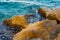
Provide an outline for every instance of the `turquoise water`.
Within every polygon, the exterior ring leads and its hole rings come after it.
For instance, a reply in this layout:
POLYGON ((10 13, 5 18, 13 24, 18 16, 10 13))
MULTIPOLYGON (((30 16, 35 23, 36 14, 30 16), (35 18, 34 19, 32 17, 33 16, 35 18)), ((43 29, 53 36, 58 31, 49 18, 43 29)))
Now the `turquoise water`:
POLYGON ((52 8, 53 9, 57 7, 60 7, 60 1, 52 0, 36 0, 38 1, 31 0, 33 1, 29 0, 31 1, 27 1, 15 2, 0 2, 0 22, 4 21, 6 19, 11 17, 15 15, 20 15, 27 14, 31 14, 31 10, 30 12, 31 8, 39 9, 37 8, 43 7, 41 8, 45 7, 52 8))
POLYGON ((31 7, 36 8, 40 6, 37 5, 33 5, 25 3, 23 3, 19 2, 21 3, 13 2, 15 3, 11 2, 7 3, 9 2, 2 2, 4 3, 0 3, 0 23, 2 21, 15 15, 22 15, 27 14, 31 14, 30 9, 31 11, 31 7))
MULTIPOLYGON (((12 29, 3 24, 2 22, 7 19, 13 17, 11 16, 19 15, 32 14, 37 12, 34 11, 33 13, 32 7, 34 10, 38 10, 40 8, 44 8, 45 7, 53 9, 59 7, 60 7, 60 1, 58 0, 29 0, 31 1, 28 0, 26 1, 14 2, 0 2, 0 32, 2 32, 2 34, 0 36, 0 40, 12 40, 13 33, 11 32, 13 29, 12 27, 12 29)), ((37 13, 36 17, 38 15, 37 13)))

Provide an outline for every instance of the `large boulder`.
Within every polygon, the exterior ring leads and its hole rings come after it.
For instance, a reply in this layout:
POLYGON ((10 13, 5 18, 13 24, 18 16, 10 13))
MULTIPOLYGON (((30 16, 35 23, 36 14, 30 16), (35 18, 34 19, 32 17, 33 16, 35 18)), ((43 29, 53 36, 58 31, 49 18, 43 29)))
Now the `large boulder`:
POLYGON ((21 15, 23 16, 15 16, 4 21, 4 24, 10 27, 20 30, 23 28, 25 28, 28 23, 28 22, 25 17, 26 16, 21 15))
POLYGON ((14 34, 13 40, 31 40, 35 38, 40 38, 40 39, 44 38, 46 40, 48 39, 46 38, 48 34, 48 32, 43 28, 36 27, 38 26, 32 23, 28 25, 27 28, 26 28, 19 32, 15 35, 14 34), (44 35, 44 36, 43 37, 43 35, 44 35))
POLYGON ((58 23, 54 20, 43 20, 45 21, 40 21, 33 23, 32 23, 27 26, 28 27, 24 29, 20 32, 15 35, 14 34, 13 40, 30 40, 35 38, 39 38, 43 40, 53 40, 55 38, 57 29, 58 29, 57 24, 58 23))

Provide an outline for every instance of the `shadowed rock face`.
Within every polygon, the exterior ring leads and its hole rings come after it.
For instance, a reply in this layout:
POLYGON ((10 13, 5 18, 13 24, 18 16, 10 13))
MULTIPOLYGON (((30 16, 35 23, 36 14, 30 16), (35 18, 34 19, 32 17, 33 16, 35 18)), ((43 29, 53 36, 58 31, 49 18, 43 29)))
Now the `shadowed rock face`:
POLYGON ((32 23, 27 26, 28 27, 24 29, 20 32, 15 35, 14 34, 13 40, 30 40, 32 37, 32 39, 35 38, 42 38, 42 40, 52 40, 57 36, 55 35, 59 33, 57 32, 58 30, 56 29, 59 29, 57 25, 57 22, 54 20, 42 20, 44 21, 40 21, 33 23, 32 23))

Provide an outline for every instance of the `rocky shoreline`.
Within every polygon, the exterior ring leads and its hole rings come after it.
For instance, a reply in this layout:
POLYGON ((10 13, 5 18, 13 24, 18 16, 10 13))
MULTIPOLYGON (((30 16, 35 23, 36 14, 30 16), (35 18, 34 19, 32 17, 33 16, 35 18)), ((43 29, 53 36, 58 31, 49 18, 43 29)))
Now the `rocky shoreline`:
MULTIPOLYGON (((53 9, 45 8, 39 8, 38 10, 39 16, 40 14, 44 17, 46 18, 44 20, 40 20, 40 19, 35 21, 35 16, 33 14, 29 15, 27 15, 15 16, 4 21, 4 24, 8 26, 17 30, 19 32, 16 32, 13 38, 13 40, 30 40, 34 38, 42 38, 42 40, 60 40, 60 35, 59 37, 60 31, 60 8, 53 9)), ((41 16, 41 18, 42 18, 42 17, 41 16)))

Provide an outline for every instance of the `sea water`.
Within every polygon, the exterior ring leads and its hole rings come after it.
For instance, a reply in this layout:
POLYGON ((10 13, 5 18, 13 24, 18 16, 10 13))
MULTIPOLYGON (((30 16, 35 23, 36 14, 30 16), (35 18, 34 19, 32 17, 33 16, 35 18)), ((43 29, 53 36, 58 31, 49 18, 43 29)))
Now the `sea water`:
MULTIPOLYGON (((35 20, 36 21, 37 18, 39 20, 39 17, 42 17, 37 14, 37 11, 39 8, 44 8, 44 7, 51 8, 51 9, 54 9, 54 8, 60 7, 60 1, 59 0, 19 0, 17 2, 15 1, 15 2, 12 2, 13 0, 8 0, 8 1, 7 0, 5 0, 5 3, 4 0, 0 0, 1 2, 0 2, 0 40, 12 40, 13 37, 13 31, 12 30, 13 30, 13 28, 12 29, 3 24, 3 21, 5 20, 12 17, 12 16, 15 16, 15 15, 26 15, 26 14, 35 14, 36 18, 35 20), (9 1, 11 1, 10 3, 9 1), (32 9, 34 9, 33 11, 32 9), (6 1, 7 1, 7 2, 6 1), (34 11, 35 10, 35 11, 34 11)), ((41 18, 40 18, 41 19, 41 18)), ((44 19, 44 18, 43 19, 44 19)))

